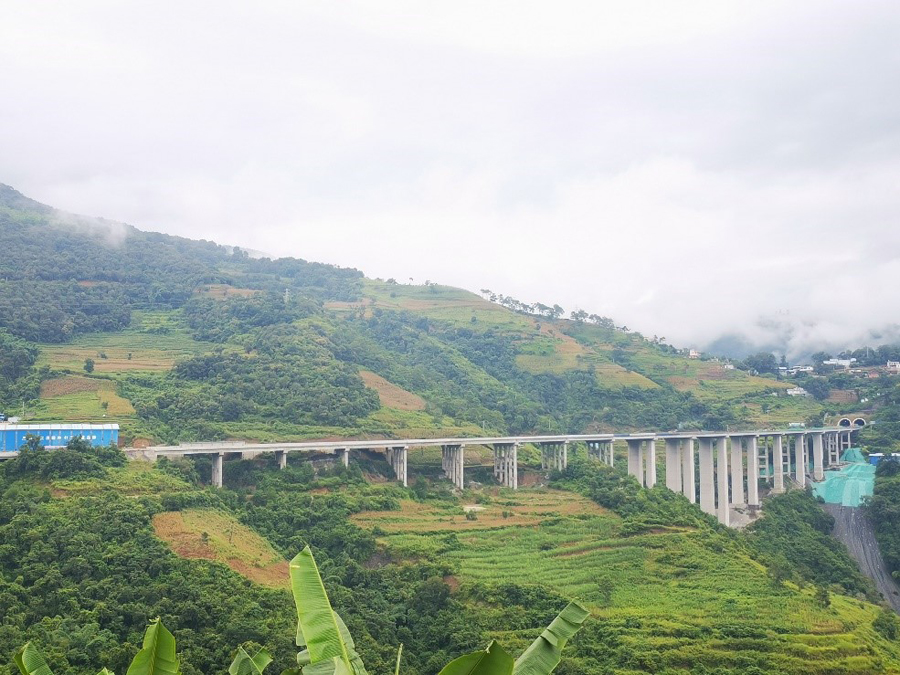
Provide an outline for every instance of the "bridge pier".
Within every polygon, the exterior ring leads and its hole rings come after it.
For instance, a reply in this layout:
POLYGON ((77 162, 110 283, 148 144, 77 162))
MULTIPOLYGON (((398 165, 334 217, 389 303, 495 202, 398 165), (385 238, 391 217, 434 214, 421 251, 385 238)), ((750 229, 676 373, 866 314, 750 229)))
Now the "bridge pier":
POLYGON ((758 507, 760 504, 759 496, 760 460, 758 446, 758 439, 755 435, 747 439, 747 502, 749 507, 758 507))
POLYGON ((816 481, 820 481, 824 480, 824 446, 822 433, 812 433, 813 471, 813 476, 816 481))
POLYGON ((223 461, 224 453, 220 452, 212 455, 212 468, 211 481, 213 486, 219 488, 223 487, 223 461))
POLYGON ((655 439, 651 439, 647 441, 645 457, 645 486, 649 488, 654 487, 657 481, 656 443, 655 439))
POLYGON ((696 503, 697 499, 696 492, 696 468, 694 450, 694 438, 682 439, 680 449, 681 453, 682 469, 682 491, 691 503, 696 503))
POLYGON ((700 484, 700 506, 702 511, 711 515, 716 515, 714 475, 714 465, 713 442, 712 438, 698 438, 698 445, 699 464, 700 484))
POLYGON ((404 487, 408 487, 407 473, 408 459, 408 446, 394 446, 386 449, 386 456, 393 469, 398 481, 400 481, 404 487))
POLYGON ((627 473, 636 478, 642 487, 644 484, 643 457, 643 440, 635 439, 626 439, 628 450, 628 460, 627 473))
POLYGON ((674 492, 682 492, 682 469, 680 453, 680 448, 681 442, 677 439, 665 439, 665 449, 666 459, 665 463, 666 483, 666 487, 674 492))
POLYGON ((278 468, 282 470, 286 468, 287 464, 287 453, 283 450, 277 450, 275 453, 277 461, 278 468))
MULTIPOLYGON (((759 438, 762 442, 762 453, 760 457, 761 465, 764 470, 764 474, 767 485, 773 483, 774 477, 774 472, 770 470, 770 445, 772 445, 771 439, 767 436, 759 438)), ((775 452, 773 448, 771 452, 775 452)))
POLYGON ((774 477, 772 493, 782 493, 785 491, 784 484, 784 453, 783 436, 779 434, 774 436, 773 461, 773 473, 774 477))
POLYGON ((349 449, 344 448, 339 450, 341 458, 341 462, 344 467, 347 468, 349 467, 349 449))
POLYGON ((829 433, 825 436, 828 453, 828 466, 834 466, 840 462, 840 453, 838 447, 837 433, 829 433))
POLYGON ((731 455, 730 459, 731 477, 731 503, 735 505, 742 505, 746 503, 744 489, 744 458, 743 437, 737 436, 730 437, 731 455))
POLYGON ((445 475, 460 491, 464 486, 464 446, 460 445, 443 445, 442 448, 442 464, 445 475))
POLYGON ((493 444, 495 471, 495 477, 501 485, 514 489, 518 488, 517 463, 517 457, 518 443, 497 443, 493 444))
POLYGON ((730 525, 730 509, 731 501, 729 497, 729 477, 728 456, 727 437, 723 436, 715 439, 716 449, 716 516, 719 522, 727 526, 730 525))
POLYGON ((795 479, 800 487, 805 487, 806 471, 806 463, 805 440, 806 438, 804 434, 794 435, 793 441, 794 443, 795 479))
POLYGON ((568 444, 565 442, 554 442, 550 443, 540 443, 541 451, 542 469, 548 469, 560 471, 564 471, 567 467, 568 463, 568 444))

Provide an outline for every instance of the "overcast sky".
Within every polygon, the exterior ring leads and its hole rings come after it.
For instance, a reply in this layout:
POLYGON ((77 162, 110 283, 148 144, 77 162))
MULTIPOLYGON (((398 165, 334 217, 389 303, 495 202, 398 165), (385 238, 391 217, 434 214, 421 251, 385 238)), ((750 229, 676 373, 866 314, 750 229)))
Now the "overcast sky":
POLYGON ((380 0, 376 2, 51 2, 0 0, 0 181, 57 208, 129 222, 133 226, 362 269, 370 277, 437 281, 612 316, 617 322, 682 345, 703 346, 724 333, 742 333, 759 344, 786 338, 790 352, 882 339, 900 324, 900 3, 871 1, 552 2, 380 0))

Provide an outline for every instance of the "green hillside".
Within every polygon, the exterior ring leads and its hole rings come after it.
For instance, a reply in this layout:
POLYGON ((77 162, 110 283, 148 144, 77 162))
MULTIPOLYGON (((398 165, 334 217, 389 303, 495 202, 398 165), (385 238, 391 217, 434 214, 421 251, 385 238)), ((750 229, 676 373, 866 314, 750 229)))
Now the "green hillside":
POLYGON ((240 250, 137 230, 126 225, 62 214, 0 185, 0 245, 7 254, 0 266, 0 337, 31 351, 5 369, 1 403, 10 411, 25 409, 25 420, 81 421, 100 418, 120 423, 126 440, 168 441, 232 438, 268 440, 321 437, 427 435, 441 433, 615 430, 779 426, 821 413, 820 403, 783 396, 786 383, 756 376, 713 360, 690 359, 683 350, 615 327, 611 319, 583 314, 561 319, 559 308, 532 306, 486 292, 495 302, 464 290, 431 284, 418 286, 366 279, 360 272, 296 259, 252 259, 240 250))
MULTIPOLYGON (((208 459, 126 465, 121 454, 73 448, 66 452, 30 451, 0 466, 0 607, 0 652, 8 658, 29 639, 39 646, 56 672, 90 675, 100 662, 124 673, 147 621, 159 615, 177 638, 184 675, 224 671, 238 644, 264 645, 274 658, 273 673, 294 663, 294 610, 286 587, 286 559, 310 543, 333 603, 347 622, 370 672, 393 672, 397 644, 404 643, 403 675, 433 675, 448 660, 497 639, 517 655, 569 599, 581 600, 592 612, 582 632, 565 648, 561 675, 614 673, 900 673, 900 647, 888 637, 899 624, 870 602, 871 591, 842 548, 819 529, 825 516, 804 492, 790 493, 748 534, 724 529, 681 496, 659 488, 647 490, 608 468, 576 457, 566 473, 555 475, 555 489, 473 489, 455 497, 435 474, 405 490, 388 481, 384 461, 355 459, 351 467, 318 468, 296 457, 280 472, 272 458, 226 462, 224 490, 202 487, 198 476, 208 471, 208 459)), ((10 662, 0 672, 14 673, 10 662)))
MULTIPOLYGON (((347 470, 326 458, 293 458, 278 472, 273 457, 225 461, 225 489, 209 488, 210 458, 127 464, 120 450, 74 445, 63 453, 30 448, 0 466, 0 654, 10 655, 29 639, 42 648, 56 672, 95 673, 100 663, 124 673, 148 621, 160 616, 177 637, 184 675, 224 671, 238 645, 267 647, 276 673, 295 664, 294 611, 286 586, 286 560, 310 544, 328 589, 371 673, 393 672, 397 644, 404 643, 403 675, 431 675, 452 658, 498 639, 516 654, 573 598, 588 605, 592 618, 567 648, 557 673, 900 673, 897 618, 878 607, 878 597, 830 532, 832 523, 807 492, 796 491, 767 500, 765 515, 744 532, 725 529, 679 494, 639 488, 620 461, 614 470, 589 461, 575 449, 566 473, 541 474, 535 448, 521 448, 522 479, 533 487, 514 492, 491 487, 489 452, 473 448, 466 454, 472 487, 459 495, 441 478, 436 448, 411 452, 412 487, 397 487, 383 458, 359 455, 347 470)), ((25 421, 118 421, 127 442, 172 442, 229 438, 262 440, 515 432, 780 426, 822 414, 823 403, 785 396, 786 383, 703 358, 619 327, 609 318, 519 302, 493 293, 366 279, 361 272, 295 259, 256 259, 227 247, 139 231, 120 224, 59 213, 0 185, 0 374, 0 405, 6 413, 25 411, 25 421)))

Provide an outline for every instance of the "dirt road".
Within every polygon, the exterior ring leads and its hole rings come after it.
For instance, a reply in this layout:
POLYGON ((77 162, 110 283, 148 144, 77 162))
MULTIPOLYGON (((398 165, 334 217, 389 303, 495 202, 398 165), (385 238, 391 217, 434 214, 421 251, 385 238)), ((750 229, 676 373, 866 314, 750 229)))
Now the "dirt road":
POLYGON ((890 574, 884 562, 876 542, 873 529, 863 509, 858 507, 849 507, 836 504, 824 504, 823 508, 835 518, 834 536, 847 546, 852 557, 857 561, 861 571, 875 582, 877 588, 894 610, 900 613, 900 588, 890 574))

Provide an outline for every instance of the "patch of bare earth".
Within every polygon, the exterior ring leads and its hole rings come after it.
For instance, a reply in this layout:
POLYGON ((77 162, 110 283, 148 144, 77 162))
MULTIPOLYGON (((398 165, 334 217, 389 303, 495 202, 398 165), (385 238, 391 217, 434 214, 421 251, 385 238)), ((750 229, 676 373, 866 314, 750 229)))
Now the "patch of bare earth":
POLYGON ((186 523, 184 512, 167 512, 154 515, 152 522, 155 533, 179 556, 189 559, 203 559, 221 562, 253 582, 270 587, 283 588, 289 586, 289 562, 282 559, 277 559, 267 542, 250 529, 221 514, 209 512, 208 519, 188 511, 191 521, 186 523), (268 561, 250 563, 230 553, 245 555, 268 561), (223 543, 227 539, 227 545, 223 543))
POLYGON ((106 382, 101 380, 83 377, 63 377, 44 381, 41 386, 40 393, 41 398, 50 398, 63 396, 77 393, 94 392, 98 391, 106 382))
POLYGON ((384 407, 409 411, 418 411, 426 409, 426 402, 422 398, 415 394, 395 385, 384 378, 370 371, 361 370, 360 375, 367 387, 377 392, 381 403, 384 407))

